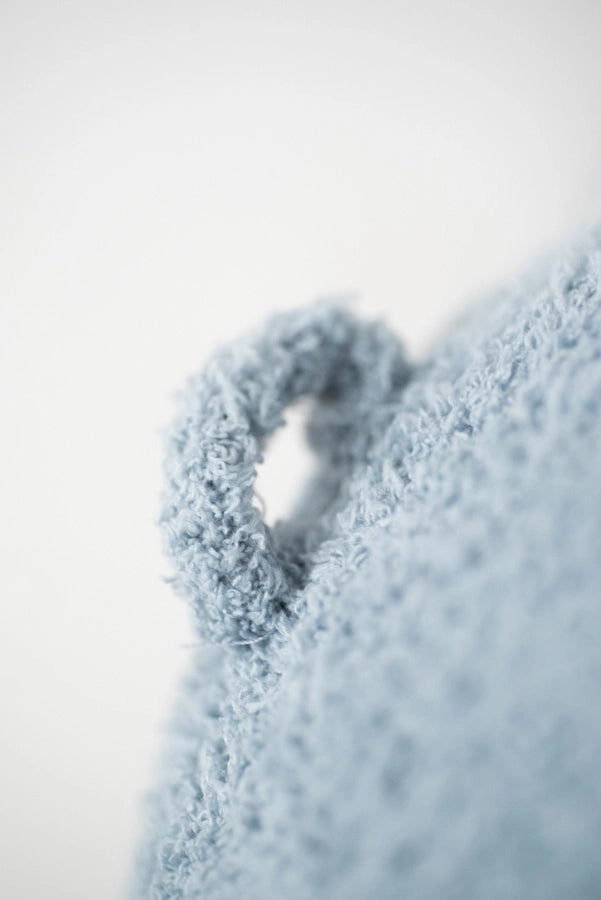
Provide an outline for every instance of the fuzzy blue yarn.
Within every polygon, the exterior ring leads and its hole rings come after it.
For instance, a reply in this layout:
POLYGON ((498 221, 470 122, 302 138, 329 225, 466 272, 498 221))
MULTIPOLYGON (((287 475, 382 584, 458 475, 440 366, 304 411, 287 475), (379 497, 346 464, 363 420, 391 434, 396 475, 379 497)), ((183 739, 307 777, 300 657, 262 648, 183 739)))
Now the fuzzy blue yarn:
POLYGON ((467 317, 422 366, 409 366, 396 339, 381 325, 360 323, 343 309, 317 308, 278 317, 255 335, 219 353, 187 387, 169 441, 163 527, 178 589, 190 599, 201 640, 172 722, 161 778, 148 806, 148 833, 140 857, 135 897, 159 900, 253 898, 412 898, 590 898, 601 894, 601 230, 535 273, 524 278, 467 317), (282 423, 285 407, 302 394, 315 397, 308 433, 321 465, 290 520, 269 529, 254 502, 255 469, 270 433, 282 423))

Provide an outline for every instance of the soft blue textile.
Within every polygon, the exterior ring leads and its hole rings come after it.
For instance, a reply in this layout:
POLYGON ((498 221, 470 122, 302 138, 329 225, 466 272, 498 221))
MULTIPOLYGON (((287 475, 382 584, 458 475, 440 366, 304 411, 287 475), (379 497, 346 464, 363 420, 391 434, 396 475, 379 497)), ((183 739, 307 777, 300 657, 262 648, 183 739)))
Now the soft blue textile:
POLYGON ((223 351, 187 386, 169 441, 163 527, 179 590, 190 598, 201 641, 171 726, 161 779, 149 805, 150 822, 139 865, 136 897, 259 900, 429 898, 594 898, 601 892, 601 230, 478 308, 420 366, 409 366, 396 339, 380 325, 360 323, 344 310, 315 308, 274 319, 258 334, 223 351), (253 497, 255 466, 286 405, 305 393, 316 398, 308 435, 321 460, 320 472, 289 521, 267 529, 253 497))

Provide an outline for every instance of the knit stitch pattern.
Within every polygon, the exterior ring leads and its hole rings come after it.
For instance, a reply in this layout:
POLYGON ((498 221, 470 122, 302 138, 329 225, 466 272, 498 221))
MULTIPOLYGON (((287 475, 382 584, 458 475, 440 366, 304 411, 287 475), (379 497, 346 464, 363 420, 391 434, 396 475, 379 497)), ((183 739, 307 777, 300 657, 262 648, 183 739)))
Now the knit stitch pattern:
POLYGON ((200 638, 171 723, 160 776, 148 803, 148 828, 139 859, 134 897, 160 900, 441 898, 594 898, 601 894, 601 374, 601 230, 593 230, 585 239, 479 306, 419 365, 410 365, 397 339, 381 324, 360 322, 344 309, 318 307, 275 318, 256 334, 221 351, 185 388, 168 442, 162 526, 177 590, 189 599, 200 638), (314 398, 307 433, 320 465, 289 520, 267 528, 253 493, 256 467, 287 406, 302 395, 314 398))

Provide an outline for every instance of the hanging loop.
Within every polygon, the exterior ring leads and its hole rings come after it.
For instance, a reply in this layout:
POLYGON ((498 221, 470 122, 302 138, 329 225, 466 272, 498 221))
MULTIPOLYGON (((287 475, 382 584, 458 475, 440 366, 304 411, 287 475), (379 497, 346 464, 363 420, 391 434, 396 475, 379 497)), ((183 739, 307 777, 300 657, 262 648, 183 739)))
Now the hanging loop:
MULTIPOLYGON (((408 380, 408 367, 398 340, 379 323, 361 323, 342 307, 321 306, 273 317, 262 331, 217 353, 201 374, 192 378, 180 398, 180 412, 168 437, 165 500, 161 520, 168 552, 176 567, 175 585, 191 599, 202 639, 212 643, 251 644, 270 636, 288 613, 293 586, 277 553, 271 532, 253 501, 256 471, 267 437, 283 422, 283 410, 299 396, 312 395, 335 408, 338 397, 347 419, 329 439, 331 450, 327 464, 334 465, 342 445, 352 432, 359 434, 367 427, 370 410, 408 380)), ((320 450, 320 434, 313 440, 320 450)))

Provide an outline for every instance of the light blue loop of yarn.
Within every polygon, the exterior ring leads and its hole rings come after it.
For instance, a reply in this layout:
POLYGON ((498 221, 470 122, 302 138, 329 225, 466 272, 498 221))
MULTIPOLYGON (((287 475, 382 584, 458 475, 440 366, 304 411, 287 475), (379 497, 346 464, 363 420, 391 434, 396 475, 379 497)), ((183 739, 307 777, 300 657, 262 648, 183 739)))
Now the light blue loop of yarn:
POLYGON ((175 586, 191 599, 201 640, 248 647, 271 636, 289 615, 291 597, 296 589, 290 561, 282 558, 271 531, 253 502, 256 471, 268 436, 283 423, 283 410, 299 396, 312 395, 319 400, 309 429, 311 441, 326 466, 337 466, 366 452, 372 413, 408 380, 409 369, 399 341, 380 323, 361 323, 344 308, 328 305, 275 316, 262 331, 215 354, 201 374, 191 378, 179 399, 180 409, 168 437, 164 502, 161 520, 167 551, 176 568, 175 586))

